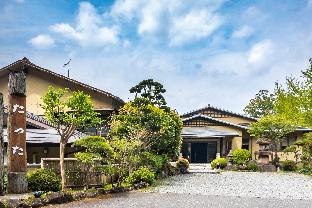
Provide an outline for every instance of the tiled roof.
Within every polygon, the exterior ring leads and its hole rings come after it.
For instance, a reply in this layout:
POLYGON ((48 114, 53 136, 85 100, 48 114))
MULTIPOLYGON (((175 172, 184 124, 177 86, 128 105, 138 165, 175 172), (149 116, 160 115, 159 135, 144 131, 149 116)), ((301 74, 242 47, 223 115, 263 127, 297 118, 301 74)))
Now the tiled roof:
MULTIPOLYGON (((36 121, 49 127, 53 127, 53 125, 47 120, 43 117, 39 116, 36 115, 32 113, 27 111, 26 114, 26 119, 29 119, 33 121, 36 121)), ((4 112, 7 114, 8 111, 7 106, 4 106, 4 112)))
POLYGON ((182 137, 185 138, 216 138, 227 137, 233 137, 238 136, 240 135, 236 132, 221 131, 219 130, 213 129, 209 127, 183 127, 182 132, 182 137))
POLYGON ((49 70, 36 65, 31 62, 25 57, 21 60, 19 60, 0 69, 0 71, 7 70, 8 70, 12 67, 17 64, 23 64, 27 66, 31 67, 39 71, 41 71, 47 73, 51 75, 59 78, 70 82, 78 85, 82 87, 87 88, 91 90, 105 95, 118 101, 123 104, 124 102, 122 99, 112 94, 105 91, 91 86, 73 79, 67 77, 49 70))
POLYGON ((182 115, 182 117, 187 117, 191 115, 204 110, 208 110, 210 109, 220 111, 225 113, 228 114, 239 117, 249 119, 255 121, 257 121, 257 119, 252 117, 249 117, 249 116, 237 113, 227 110, 212 106, 213 105, 208 104, 207 106, 196 110, 191 111, 182 115))
POLYGON ((248 126, 245 126, 236 124, 229 122, 228 122, 221 120, 208 116, 202 114, 198 114, 187 118, 184 118, 183 121, 187 121, 197 118, 202 118, 213 121, 227 125, 235 127, 242 129, 248 129, 248 126))
MULTIPOLYGON (((188 121, 197 118, 202 118, 213 121, 227 125, 243 129, 247 130, 248 128, 249 130, 249 126, 244 125, 236 124, 229 122, 221 120, 208 116, 202 114, 198 114, 187 118, 184 118, 183 121, 188 121)), ((296 129, 297 132, 312 132, 312 128, 298 126, 296 129)))
MULTIPOLYGON (((57 132, 56 130, 51 128, 52 129, 26 129, 26 143, 36 144, 47 143, 52 143, 56 144, 60 142, 60 137, 57 132)), ((84 137, 88 136, 87 135, 78 131, 77 131, 69 138, 68 143, 72 143, 78 139, 84 137)), ((7 137, 7 129, 4 129, 4 142, 8 142, 7 137)))

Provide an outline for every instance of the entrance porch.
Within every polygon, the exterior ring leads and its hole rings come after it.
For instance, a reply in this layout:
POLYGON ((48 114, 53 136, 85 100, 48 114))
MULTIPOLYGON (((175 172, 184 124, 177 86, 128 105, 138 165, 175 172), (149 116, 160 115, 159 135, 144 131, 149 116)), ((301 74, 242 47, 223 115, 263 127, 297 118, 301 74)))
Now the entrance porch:
POLYGON ((236 132, 231 132, 221 131, 206 127, 184 127, 182 134, 183 139, 182 150, 182 156, 187 159, 192 163, 209 163, 213 160, 218 157, 225 157, 229 153, 232 148, 232 142, 233 138, 239 136, 236 132))

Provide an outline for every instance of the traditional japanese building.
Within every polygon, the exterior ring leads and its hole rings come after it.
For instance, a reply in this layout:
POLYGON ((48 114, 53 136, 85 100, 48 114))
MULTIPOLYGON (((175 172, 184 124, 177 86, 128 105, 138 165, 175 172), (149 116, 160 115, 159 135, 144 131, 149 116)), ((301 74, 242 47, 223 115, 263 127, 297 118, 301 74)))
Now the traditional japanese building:
MULTIPOLYGON (((255 157, 254 153, 259 150, 259 146, 257 143, 257 139, 250 136, 247 130, 248 130, 250 123, 258 121, 257 119, 208 105, 209 106, 182 115, 183 123, 184 125, 182 133, 183 140, 182 153, 183 157, 188 158, 191 163, 205 163, 210 162, 217 157, 226 157, 231 150, 240 149, 248 149, 253 155, 255 157)), ((288 146, 293 144, 297 140, 301 139, 303 134, 307 132, 311 132, 312 130, 308 128, 298 127, 295 132, 285 137, 279 148, 279 154, 282 160, 285 159, 285 155, 282 154, 281 150, 288 146)), ((292 154, 290 154, 288 159, 294 159, 292 154)))
MULTIPOLYGON (((105 91, 91 86, 41 67, 30 62, 26 57, 0 69, 0 90, 3 94, 5 107, 8 105, 8 78, 10 72, 14 72, 23 71, 26 75, 26 121, 27 163, 40 163, 40 159, 43 157, 59 157, 59 137, 56 131, 53 127, 44 117, 44 111, 41 106, 42 102, 41 98, 47 91, 49 86, 53 86, 55 88, 67 88, 68 90, 67 95, 71 95, 73 91, 82 91, 91 96, 96 111, 99 112, 102 118, 107 118, 115 111, 119 109, 125 103, 122 99, 105 91)), ((96 129, 84 129, 87 134, 104 134, 107 130, 107 126, 104 124, 98 133, 96 129)), ((81 132, 77 132, 69 141, 69 144, 78 138, 87 135, 81 132)), ((71 148, 67 148, 66 155, 71 157, 72 150, 71 148)), ((4 130, 5 142, 7 142, 7 132, 4 130)), ((6 117, 3 121, 7 121, 6 117)))

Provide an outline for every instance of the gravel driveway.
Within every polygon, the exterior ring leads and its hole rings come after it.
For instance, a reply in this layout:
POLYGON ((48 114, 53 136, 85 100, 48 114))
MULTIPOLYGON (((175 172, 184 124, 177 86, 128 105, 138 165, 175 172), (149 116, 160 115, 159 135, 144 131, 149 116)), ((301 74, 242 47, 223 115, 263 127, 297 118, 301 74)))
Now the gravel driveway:
POLYGON ((171 178, 171 180, 166 180, 159 186, 155 188, 156 191, 162 193, 184 193, 205 195, 251 197, 253 197, 287 199, 312 199, 312 177, 291 173, 269 173, 247 172, 223 172, 220 174, 203 174, 199 173, 187 175, 182 175, 171 178))
POLYGON ((276 173, 224 172, 220 174, 197 173, 172 177, 161 182, 157 187, 149 189, 147 192, 133 192, 113 195, 103 196, 103 198, 91 199, 58 206, 52 207, 78 207, 82 208, 97 207, 130 207, 128 208, 141 207, 153 208, 160 207, 194 208, 199 207, 278 207, 312 207, 312 178, 310 177, 297 174, 276 173))

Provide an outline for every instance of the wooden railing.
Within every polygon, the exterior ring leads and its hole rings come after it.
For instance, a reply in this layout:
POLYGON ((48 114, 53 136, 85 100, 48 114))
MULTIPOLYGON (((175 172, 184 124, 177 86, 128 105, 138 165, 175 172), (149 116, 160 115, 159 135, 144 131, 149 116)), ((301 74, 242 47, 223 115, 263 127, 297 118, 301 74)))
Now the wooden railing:
MULTIPOLYGON (((65 162, 66 182, 66 187, 71 188, 76 188, 86 186, 87 183, 89 187, 100 187, 106 184, 111 183, 111 180, 115 181, 116 177, 110 178, 112 177, 104 175, 101 171, 94 170, 90 167, 80 162, 75 158, 65 158, 65 162)), ((52 169, 56 174, 60 175, 60 171, 59 158, 42 158, 41 161, 41 168, 43 168, 52 169)))

